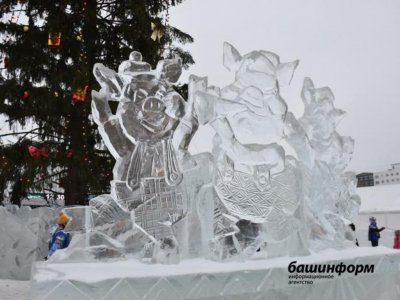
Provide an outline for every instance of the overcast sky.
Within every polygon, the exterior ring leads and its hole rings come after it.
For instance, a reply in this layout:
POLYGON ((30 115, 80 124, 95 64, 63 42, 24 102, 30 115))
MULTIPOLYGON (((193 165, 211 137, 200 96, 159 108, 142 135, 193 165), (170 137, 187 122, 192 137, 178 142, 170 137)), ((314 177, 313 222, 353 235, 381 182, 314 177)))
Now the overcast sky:
MULTIPOLYGON (((304 76, 311 77, 317 87, 330 86, 336 97, 336 106, 348 112, 338 128, 339 134, 352 136, 356 141, 353 159, 348 169, 359 171, 375 171, 387 169, 392 163, 400 162, 400 75, 400 1, 396 0, 238 0, 187 0, 171 10, 171 24, 192 35, 196 42, 185 47, 192 53, 196 63, 181 80, 186 80, 189 73, 209 77, 209 84, 224 86, 232 81, 233 77, 222 65, 222 46, 224 41, 230 42, 243 54, 253 50, 268 50, 277 53, 283 62, 300 59, 300 63, 291 85, 281 92, 291 110, 298 116, 302 115, 303 106, 299 96, 304 76)), ((201 151, 210 147, 205 141, 209 132, 205 131, 196 137, 195 148, 201 151)))

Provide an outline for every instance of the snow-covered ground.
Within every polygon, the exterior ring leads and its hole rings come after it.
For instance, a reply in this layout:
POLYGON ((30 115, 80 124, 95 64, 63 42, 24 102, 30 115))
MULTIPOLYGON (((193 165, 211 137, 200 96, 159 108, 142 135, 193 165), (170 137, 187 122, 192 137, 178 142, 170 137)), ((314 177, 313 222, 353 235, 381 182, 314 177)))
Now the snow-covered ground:
POLYGON ((26 281, 6 280, 0 280, 0 299, 3 300, 26 300, 30 299, 30 281, 26 281))

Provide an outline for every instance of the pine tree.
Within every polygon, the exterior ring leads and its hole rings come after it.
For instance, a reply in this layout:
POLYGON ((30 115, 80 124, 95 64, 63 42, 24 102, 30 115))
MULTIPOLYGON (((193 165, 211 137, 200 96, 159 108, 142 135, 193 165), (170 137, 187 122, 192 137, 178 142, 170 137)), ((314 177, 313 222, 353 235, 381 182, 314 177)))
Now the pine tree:
POLYGON ((49 190, 58 185, 65 189, 65 205, 83 204, 86 196, 91 193, 107 192, 112 175, 113 160, 106 150, 102 150, 95 146, 100 140, 90 116, 90 91, 99 89, 92 73, 94 63, 100 62, 112 69, 116 70, 121 62, 127 59, 131 51, 135 50, 141 52, 144 60, 155 66, 165 49, 169 49, 170 55, 178 54, 186 67, 193 62, 191 55, 178 46, 193 40, 189 35, 168 25, 168 8, 178 4, 183 0, 85 0, 79 1, 57 0, 2 0, 0 4, 0 56, 2 60, 0 82, 0 114, 5 115, 16 141, 12 144, 4 143, 0 136, 0 192, 10 185, 12 189, 12 202, 18 204, 22 196, 29 190, 49 190), (30 121, 34 126, 26 126, 30 121))

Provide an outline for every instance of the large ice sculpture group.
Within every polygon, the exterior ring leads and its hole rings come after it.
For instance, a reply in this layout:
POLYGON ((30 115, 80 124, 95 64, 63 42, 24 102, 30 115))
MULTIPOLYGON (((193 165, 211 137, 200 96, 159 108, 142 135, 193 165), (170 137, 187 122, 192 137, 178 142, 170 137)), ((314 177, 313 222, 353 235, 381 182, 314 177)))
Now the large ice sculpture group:
POLYGON ((117 72, 97 63, 94 68, 94 74, 101 86, 100 92, 93 91, 92 112, 106 145, 116 161, 110 195, 103 195, 91 200, 84 226, 79 226, 71 245, 63 254, 54 255, 54 260, 71 258, 82 249, 92 258, 134 256, 145 261, 165 263, 178 263, 181 259, 200 256, 218 260, 250 258, 259 250, 269 256, 286 255, 305 255, 311 251, 332 247, 343 248, 353 244, 348 226, 356 217, 360 201, 355 192, 355 177, 353 173, 343 173, 352 155, 353 139, 337 134, 336 127, 344 112, 335 108, 333 95, 329 88, 315 88, 311 80, 306 77, 301 95, 305 107, 303 116, 297 119, 289 110, 279 91, 290 83, 299 61, 283 63, 275 53, 264 51, 254 51, 242 56, 231 44, 225 43, 223 61, 226 68, 235 74, 234 82, 222 88, 207 85, 207 78, 189 77, 189 99, 184 99, 173 88, 181 73, 182 65, 179 58, 161 60, 155 69, 143 61, 140 53, 132 52, 128 60, 121 63, 117 72), (187 149, 198 128, 208 123, 215 131, 212 153, 191 155, 187 149), (119 102, 115 114, 110 108, 109 101, 119 102))

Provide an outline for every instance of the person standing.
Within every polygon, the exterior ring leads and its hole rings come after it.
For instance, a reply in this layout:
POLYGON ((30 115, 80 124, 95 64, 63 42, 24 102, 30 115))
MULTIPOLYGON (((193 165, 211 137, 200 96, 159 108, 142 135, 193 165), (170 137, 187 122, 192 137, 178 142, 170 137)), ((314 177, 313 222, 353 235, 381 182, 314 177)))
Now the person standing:
POLYGON ((69 245, 71 238, 69 233, 64 231, 65 227, 69 220, 68 216, 66 215, 61 211, 58 216, 57 223, 58 225, 53 227, 51 231, 51 238, 49 242, 48 255, 47 257, 50 257, 56 250, 65 248, 69 245))
POLYGON ((375 217, 370 217, 369 220, 370 222, 368 234, 368 240, 372 242, 371 243, 372 247, 375 247, 379 245, 380 232, 386 228, 384 227, 378 228, 375 217))

